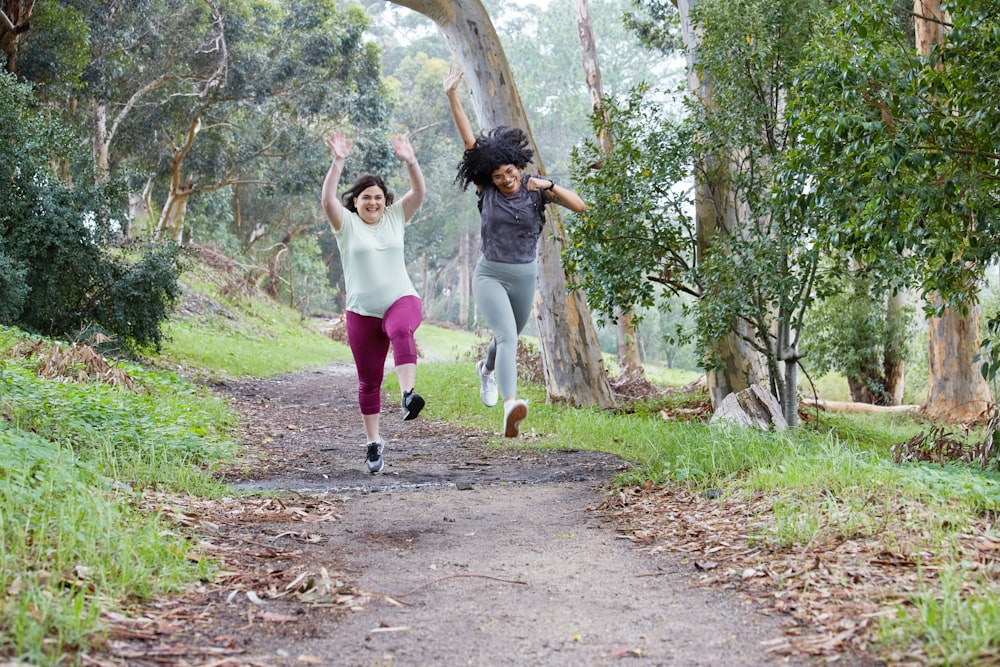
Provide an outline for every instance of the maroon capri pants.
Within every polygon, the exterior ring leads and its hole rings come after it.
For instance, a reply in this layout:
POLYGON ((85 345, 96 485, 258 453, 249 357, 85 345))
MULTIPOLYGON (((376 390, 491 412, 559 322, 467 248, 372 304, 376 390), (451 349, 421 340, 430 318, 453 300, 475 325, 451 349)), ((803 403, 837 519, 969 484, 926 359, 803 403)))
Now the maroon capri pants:
POLYGON ((359 381, 358 396, 361 415, 379 414, 381 407, 381 388, 384 376, 385 359, 391 342, 395 366, 417 362, 417 353, 414 335, 422 320, 422 304, 419 298, 411 295, 402 297, 391 305, 382 318, 361 315, 350 311, 346 311, 346 326, 348 342, 354 358, 359 381))

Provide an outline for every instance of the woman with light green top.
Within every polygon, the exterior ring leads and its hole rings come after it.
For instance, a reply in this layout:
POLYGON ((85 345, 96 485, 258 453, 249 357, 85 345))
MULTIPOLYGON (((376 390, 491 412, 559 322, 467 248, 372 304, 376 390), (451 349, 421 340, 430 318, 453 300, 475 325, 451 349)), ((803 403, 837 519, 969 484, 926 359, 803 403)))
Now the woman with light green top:
POLYGON ((369 472, 378 474, 384 467, 384 442, 378 431, 385 360, 391 343, 401 395, 403 420, 415 419, 424 406, 424 399, 414 391, 417 357, 414 333, 423 318, 421 301, 406 270, 403 248, 405 224, 411 220, 424 199, 426 188, 413 148, 405 135, 391 138, 394 152, 407 166, 410 188, 397 203, 380 176, 364 174, 338 200, 337 193, 338 182, 354 142, 338 130, 325 139, 334 156, 322 188, 321 201, 337 242, 344 270, 347 302, 345 316, 348 340, 354 358, 359 380, 359 404, 367 440, 366 465, 369 472))

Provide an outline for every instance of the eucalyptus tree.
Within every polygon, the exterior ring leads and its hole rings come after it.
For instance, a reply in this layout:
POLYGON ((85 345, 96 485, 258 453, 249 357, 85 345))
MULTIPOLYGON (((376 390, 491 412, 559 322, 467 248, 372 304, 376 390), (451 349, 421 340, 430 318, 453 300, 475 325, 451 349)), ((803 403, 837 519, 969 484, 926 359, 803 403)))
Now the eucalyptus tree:
POLYGON ((813 296, 821 247, 811 242, 792 209, 781 209, 772 194, 782 187, 774 182, 774 166, 794 140, 783 123, 783 96, 812 25, 824 8, 820 2, 801 3, 784 0, 701 1, 681 17, 690 52, 691 93, 684 118, 674 119, 649 109, 643 90, 613 112, 615 145, 609 158, 602 160, 591 146, 577 157, 579 175, 598 204, 575 229, 569 253, 583 265, 577 270, 590 284, 588 291, 607 314, 616 305, 652 306, 660 291, 697 297, 696 309, 703 349, 709 354, 709 378, 713 401, 755 382, 768 381, 773 394, 782 402, 785 418, 793 425, 797 417, 798 337, 804 313, 813 296), (611 265, 610 257, 629 256, 624 266, 611 265), (694 181, 694 202, 682 185, 694 181))
MULTIPOLYGON (((905 258, 917 270, 924 295, 939 295, 941 300, 932 306, 930 315, 943 315, 949 306, 960 315, 976 304, 976 284, 1000 247, 1000 179, 996 178, 999 160, 994 129, 1000 122, 995 73, 1000 65, 1000 3, 960 1, 943 4, 950 17, 939 45, 922 55, 913 47, 912 32, 887 6, 854 6, 839 12, 810 50, 790 100, 791 123, 803 139, 791 167, 814 175, 797 193, 808 211, 817 211, 817 227, 830 242, 853 253, 859 264, 880 267, 890 258, 905 258)), ((976 373, 968 373, 975 350, 967 344, 930 350, 941 362, 967 360, 950 374, 932 373, 928 393, 950 398, 926 404, 931 416, 965 421, 980 416, 986 399, 976 373)))
MULTIPOLYGON (((709 254, 716 238, 734 232, 737 228, 741 203, 735 199, 729 176, 730 146, 717 143, 713 150, 700 150, 694 158, 694 203, 697 259, 701 259, 709 254)), ((707 377, 709 391, 714 405, 718 405, 727 394, 744 389, 752 384, 765 382, 769 379, 762 356, 749 341, 753 333, 744 323, 737 323, 738 329, 714 342, 708 352, 707 377)), ((658 48, 671 47, 676 41, 665 39, 673 32, 672 25, 678 25, 677 32, 684 46, 688 90, 695 120, 707 120, 711 112, 721 108, 716 99, 714 73, 702 64, 702 41, 705 36, 697 23, 698 0, 679 0, 673 5, 677 8, 678 20, 676 24, 668 24, 665 31, 657 31, 646 38, 659 40, 658 48)))
MULTIPOLYGON (((596 49, 589 3, 585 0, 573 0, 576 17, 586 84, 593 113, 597 115, 604 115, 603 104, 604 93, 599 60, 596 49)), ((633 307, 629 306, 617 310, 615 319, 617 324, 617 355, 619 368, 623 377, 632 380, 645 380, 645 374, 641 359, 636 325, 638 321, 633 307)), ((597 139, 606 154, 611 153, 614 139, 610 130, 598 132, 597 139)))

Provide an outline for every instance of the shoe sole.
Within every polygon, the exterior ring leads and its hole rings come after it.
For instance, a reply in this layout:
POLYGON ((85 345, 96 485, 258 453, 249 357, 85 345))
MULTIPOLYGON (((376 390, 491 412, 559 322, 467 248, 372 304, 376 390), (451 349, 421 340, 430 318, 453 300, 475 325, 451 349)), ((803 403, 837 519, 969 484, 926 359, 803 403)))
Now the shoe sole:
POLYGON ((424 399, 418 395, 412 397, 409 407, 404 412, 404 421, 415 419, 423 408, 425 404, 424 399))
POLYGON ((526 418, 527 412, 527 406, 522 404, 514 406, 505 421, 505 437, 517 437, 519 434, 519 424, 526 418))
POLYGON ((373 470, 369 467, 369 473, 374 474, 372 475, 378 474, 381 472, 384 466, 384 463, 380 462, 378 468, 373 470))

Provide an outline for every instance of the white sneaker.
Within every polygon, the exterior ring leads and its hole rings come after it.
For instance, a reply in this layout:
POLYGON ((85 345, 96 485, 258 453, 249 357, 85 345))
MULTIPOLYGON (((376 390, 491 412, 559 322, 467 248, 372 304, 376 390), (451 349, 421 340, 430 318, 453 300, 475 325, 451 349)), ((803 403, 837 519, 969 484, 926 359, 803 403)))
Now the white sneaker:
POLYGON ((482 403, 488 407, 492 407, 496 405, 498 400, 498 391, 493 372, 485 370, 485 360, 480 360, 476 366, 477 373, 481 382, 480 395, 482 403))
POLYGON ((519 424, 526 418, 527 414, 528 405, 526 401, 521 399, 515 399, 504 403, 504 437, 515 437, 519 435, 519 424))

